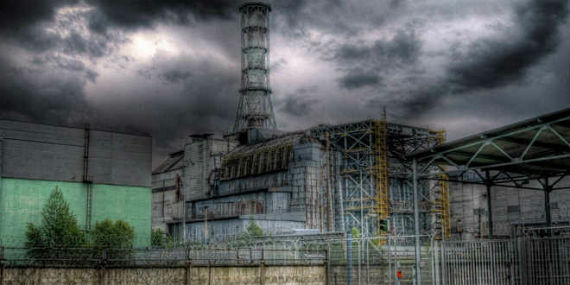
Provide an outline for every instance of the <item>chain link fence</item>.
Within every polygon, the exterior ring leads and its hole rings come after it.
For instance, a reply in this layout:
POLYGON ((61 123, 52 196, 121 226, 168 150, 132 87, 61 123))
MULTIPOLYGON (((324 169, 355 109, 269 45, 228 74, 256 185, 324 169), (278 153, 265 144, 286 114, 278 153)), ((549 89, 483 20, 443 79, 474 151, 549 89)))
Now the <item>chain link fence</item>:
POLYGON ((496 240, 452 241, 442 242, 439 251, 441 255, 441 278, 437 284, 453 285, 458 284, 521 285, 562 285, 570 284, 570 237, 554 237, 542 238, 523 237, 514 239, 496 240))

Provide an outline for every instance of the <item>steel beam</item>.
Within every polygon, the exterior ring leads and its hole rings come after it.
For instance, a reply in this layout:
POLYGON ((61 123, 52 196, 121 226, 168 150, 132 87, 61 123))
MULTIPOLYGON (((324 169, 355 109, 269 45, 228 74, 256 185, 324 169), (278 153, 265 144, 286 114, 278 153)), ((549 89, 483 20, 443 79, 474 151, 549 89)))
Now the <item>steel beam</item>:
POLYGON ((415 263, 416 269, 416 284, 421 285, 421 263, 420 265, 421 259, 420 229, 419 212, 419 203, 417 171, 417 162, 414 157, 412 164, 413 193, 414 211, 415 236, 415 257, 416 265, 415 263))
POLYGON ((490 178, 489 171, 485 171, 486 184, 487 202, 488 214, 487 212, 488 220, 488 227, 489 229, 488 238, 492 238, 493 236, 493 224, 492 207, 491 188, 492 186, 490 178))
POLYGON ((552 185, 549 184, 549 178, 545 178, 543 186, 544 188, 544 200, 545 212, 546 226, 551 228, 552 224, 551 214, 550 199, 550 193, 552 190, 552 185))

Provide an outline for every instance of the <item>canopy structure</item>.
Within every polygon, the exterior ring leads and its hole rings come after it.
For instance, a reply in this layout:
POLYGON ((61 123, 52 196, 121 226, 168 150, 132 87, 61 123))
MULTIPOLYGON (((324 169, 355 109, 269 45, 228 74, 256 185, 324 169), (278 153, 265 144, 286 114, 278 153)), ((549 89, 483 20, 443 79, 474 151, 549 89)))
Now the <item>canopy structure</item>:
MULTIPOLYGON (((416 153, 409 156, 423 166, 420 171, 424 171, 430 167, 436 165, 445 173, 455 174, 473 171, 486 182, 491 184, 511 187, 524 188, 524 183, 531 179, 541 179, 560 176, 568 174, 570 167, 570 108, 503 127, 437 146, 429 150, 416 153), (480 174, 492 171, 497 173, 491 177, 484 177, 480 174)), ((549 185, 554 186, 555 182, 549 185)))
MULTIPOLYGON (((420 179, 430 179, 435 175, 433 170, 436 166, 440 173, 446 173, 449 181, 456 181, 453 177, 462 177, 470 171, 476 179, 468 181, 463 180, 457 182, 485 184, 490 192, 491 186, 499 186, 544 191, 545 195, 546 223, 550 225, 551 221, 549 206, 549 193, 555 190, 570 189, 569 185, 559 185, 562 180, 570 174, 570 108, 562 110, 485 132, 437 146, 429 150, 412 154, 410 158, 416 162, 416 176, 420 179), (539 182, 540 187, 528 185, 534 180, 539 182)), ((492 236, 492 219, 489 219, 489 228, 492 236)), ((488 204, 490 217, 492 217, 491 208, 488 204)))
MULTIPOLYGON (((491 197, 491 190, 493 186, 497 186, 544 191, 545 199, 546 225, 551 226, 550 192, 557 190, 570 189, 569 185, 563 185, 566 177, 570 176, 570 108, 569 108, 471 136, 437 146, 431 149, 414 153, 407 157, 412 161, 412 166, 414 193, 414 207, 416 222, 416 235, 419 235, 417 188, 419 179, 446 180, 456 182, 482 184, 487 186, 487 197, 491 197), (475 179, 465 180, 466 176, 475 177, 475 179), (535 180, 539 183, 529 183, 535 180)), ((491 199, 487 198, 488 205, 489 237, 493 235, 491 199)), ((415 246, 419 248, 419 240, 415 246)))

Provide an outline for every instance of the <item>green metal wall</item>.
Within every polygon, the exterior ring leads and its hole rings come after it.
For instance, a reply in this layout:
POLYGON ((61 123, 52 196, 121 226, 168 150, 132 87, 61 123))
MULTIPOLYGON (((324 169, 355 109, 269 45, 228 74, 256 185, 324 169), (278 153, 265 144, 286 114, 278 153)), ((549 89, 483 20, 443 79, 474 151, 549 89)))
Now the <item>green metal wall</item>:
MULTIPOLYGON (((41 224, 41 212, 51 191, 57 187, 61 190, 72 211, 75 215, 81 228, 85 228, 86 218, 87 192, 87 185, 82 183, 36 180, 22 179, 0 178, 0 241, 6 246, 22 246, 25 242, 25 231, 27 223, 41 224)), ((135 246, 142 247, 150 245, 151 218, 151 189, 147 187, 123 186, 94 184, 92 200, 92 225, 101 220, 108 218, 112 220, 123 219, 135 228, 136 237, 135 246)))

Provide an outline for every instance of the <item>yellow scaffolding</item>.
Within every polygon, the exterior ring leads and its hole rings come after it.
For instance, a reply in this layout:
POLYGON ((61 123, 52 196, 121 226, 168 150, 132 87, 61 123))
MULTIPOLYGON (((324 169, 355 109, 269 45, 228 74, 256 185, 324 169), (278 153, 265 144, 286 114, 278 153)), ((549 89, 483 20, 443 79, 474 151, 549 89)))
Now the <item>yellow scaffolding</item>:
POLYGON ((388 234, 388 229, 381 229, 380 223, 388 218, 390 214, 389 201, 389 185, 388 166, 387 143, 387 125, 385 120, 375 121, 374 128, 374 135, 375 139, 374 148, 375 164, 373 168, 375 172, 376 182, 376 213, 378 217, 378 232, 379 236, 384 236, 388 234))
MULTIPOLYGON (((441 216, 441 225, 442 237, 436 237, 440 239, 443 237, 446 238, 450 238, 451 234, 450 210, 449 201, 449 189, 448 176, 444 173, 440 173, 438 176, 438 187, 440 194, 435 201, 436 204, 435 213, 441 216)), ((446 135, 445 130, 438 130, 437 133, 437 142, 439 145, 444 143, 446 139, 446 135)))
POLYGON ((439 181, 438 181, 441 193, 441 199, 440 201, 441 205, 440 205, 442 213, 442 234, 446 239, 450 238, 451 234, 450 212, 449 201, 449 185, 447 180, 448 176, 445 174, 440 174, 439 177, 439 181))

